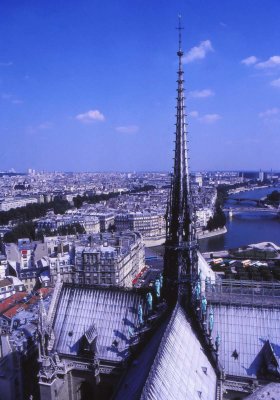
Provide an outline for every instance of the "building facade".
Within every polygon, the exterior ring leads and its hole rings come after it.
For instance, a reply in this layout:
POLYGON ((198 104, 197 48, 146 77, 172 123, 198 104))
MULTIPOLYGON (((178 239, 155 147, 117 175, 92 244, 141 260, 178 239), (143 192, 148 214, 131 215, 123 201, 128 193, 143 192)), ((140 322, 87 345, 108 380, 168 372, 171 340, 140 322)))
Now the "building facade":
POLYGON ((99 212, 91 214, 99 219, 100 227, 100 232, 105 232, 111 228, 114 225, 115 219, 114 213, 110 212, 99 212))
POLYGON ((133 232, 128 232, 123 234, 117 233, 98 235, 92 235, 90 244, 87 246, 76 246, 75 251, 75 264, 73 276, 73 281, 80 284, 99 285, 110 285, 128 287, 132 287, 132 281, 145 265, 145 260, 144 245, 142 237, 139 233, 133 232))
POLYGON ((46 244, 39 242, 32 242, 27 238, 25 239, 19 239, 17 244, 11 243, 5 244, 5 251, 7 259, 7 267, 9 270, 9 274, 17 276, 25 286, 26 290, 30 292, 34 290, 39 283, 40 274, 46 271, 49 272, 49 265, 47 257, 47 248, 46 244))
POLYGON ((59 228, 79 224, 84 228, 85 232, 89 234, 99 232, 100 230, 100 225, 99 220, 96 216, 76 213, 68 213, 64 215, 56 215, 53 213, 49 213, 47 216, 42 218, 37 221, 37 229, 40 230, 57 231, 59 228))
POLYGON ((140 232, 144 238, 160 237, 165 234, 165 224, 164 215, 154 212, 142 211, 144 212, 126 213, 117 214, 115 218, 115 226, 117 231, 123 231, 128 230, 140 232))
POLYGON ((38 203, 38 202, 37 198, 29 197, 19 198, 21 197, 15 197, 11 198, 6 198, 0 202, 0 211, 8 211, 13 208, 25 207, 27 204, 38 203))

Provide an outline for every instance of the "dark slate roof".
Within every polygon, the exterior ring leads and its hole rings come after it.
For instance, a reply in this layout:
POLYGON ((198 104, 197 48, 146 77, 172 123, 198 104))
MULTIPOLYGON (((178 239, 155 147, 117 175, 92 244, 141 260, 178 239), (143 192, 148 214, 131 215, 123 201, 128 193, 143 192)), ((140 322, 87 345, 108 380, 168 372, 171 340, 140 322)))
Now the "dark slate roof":
MULTIPOLYGON (((73 356, 78 354, 80 342, 86 334, 89 337, 97 333, 97 337, 98 355, 100 359, 113 361, 117 362, 122 361, 128 356, 128 349, 130 341, 130 332, 137 331, 138 327, 138 306, 141 301, 141 296, 135 292, 112 289, 103 289, 87 287, 80 287, 68 285, 64 285, 61 291, 58 303, 56 309, 56 314, 53 327, 55 337, 54 350, 59 353, 73 356)), ((146 307, 144 306, 144 316, 146 312, 146 307)))
POLYGON ((141 395, 141 400, 194 400, 198 399, 207 400, 216 400, 216 395, 217 378, 215 372, 206 355, 201 347, 200 343, 185 314, 181 306, 177 305, 173 313, 160 345, 158 352, 141 395))
POLYGON ((11 280, 7 278, 3 278, 5 279, 1 279, 0 282, 0 288, 5 287, 13 285, 12 284, 11 280))
POLYGON ((219 353, 220 361, 225 370, 225 374, 243 377, 256 377, 258 373, 265 363, 264 354, 265 345, 268 340, 278 365, 280 362, 280 309, 276 308, 245 306, 213 304, 214 318, 213 338, 215 339, 218 332, 221 338, 219 353))
POLYGON ((162 339, 170 319, 170 317, 160 324, 160 325, 139 355, 134 361, 126 373, 115 395, 114 400, 119 400, 128 399, 132 400, 140 398, 142 391, 148 377, 151 368, 155 358, 162 339))
POLYGON ((163 324, 155 334, 137 361, 131 368, 124 380, 114 400, 128 399, 133 400, 137 399, 146 400, 197 400, 201 399, 208 400, 216 400, 216 387, 217 381, 216 374, 202 348, 181 306, 177 305, 170 318, 167 324, 163 324))
POLYGON ((248 397, 246 397, 246 400, 279 400, 280 398, 280 384, 278 383, 271 383, 259 389, 258 389, 252 394, 248 397))

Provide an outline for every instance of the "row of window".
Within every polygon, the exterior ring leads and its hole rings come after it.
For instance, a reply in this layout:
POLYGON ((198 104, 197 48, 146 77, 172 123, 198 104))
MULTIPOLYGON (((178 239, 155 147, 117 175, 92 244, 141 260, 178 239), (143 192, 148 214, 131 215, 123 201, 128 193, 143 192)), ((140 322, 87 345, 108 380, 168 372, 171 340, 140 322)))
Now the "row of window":
POLYGON ((20 277, 25 279, 28 278, 36 277, 36 275, 37 275, 35 271, 33 272, 20 273, 20 277))
POLYGON ((7 288, 7 285, 6 287, 2 287, 1 290, 2 293, 7 291, 8 290, 12 290, 12 286, 10 284, 7 288))
MULTIPOLYGON (((113 282, 112 278, 108 278, 109 277, 105 278, 100 278, 100 281, 98 278, 94 278, 92 281, 90 278, 85 278, 85 280, 82 278, 78 278, 78 282, 81 284, 83 284, 85 282, 87 284, 112 284, 113 282)), ((117 281, 118 283, 118 280, 117 281)))

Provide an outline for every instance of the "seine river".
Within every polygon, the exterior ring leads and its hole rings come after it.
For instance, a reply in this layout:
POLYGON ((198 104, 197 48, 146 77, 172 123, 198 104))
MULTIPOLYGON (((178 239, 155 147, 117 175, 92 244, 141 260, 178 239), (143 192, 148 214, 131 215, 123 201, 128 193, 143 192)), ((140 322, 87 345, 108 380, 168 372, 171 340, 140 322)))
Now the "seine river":
MULTIPOLYGON (((231 218, 227 217, 227 234, 200 240, 200 250, 203 252, 222 250, 265 241, 270 241, 280 245, 280 218, 272 215, 259 212, 249 212, 245 213, 237 214, 231 218)), ((230 196, 225 205, 227 207, 250 207, 254 207, 255 204, 249 201, 245 201, 238 204, 231 199, 237 198, 235 197, 246 199, 261 199, 274 190, 279 190, 279 187, 275 188, 270 188, 256 189, 251 191, 241 192, 230 196)))

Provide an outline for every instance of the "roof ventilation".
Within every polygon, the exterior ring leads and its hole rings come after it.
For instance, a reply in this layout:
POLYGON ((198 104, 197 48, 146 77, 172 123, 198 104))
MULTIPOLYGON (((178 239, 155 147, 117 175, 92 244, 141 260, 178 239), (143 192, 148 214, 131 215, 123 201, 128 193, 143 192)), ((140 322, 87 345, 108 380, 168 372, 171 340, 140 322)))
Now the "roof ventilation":
POLYGON ((235 349, 232 354, 232 356, 236 361, 238 359, 239 355, 236 349, 235 349))
POLYGON ((202 367, 202 370, 205 375, 207 375, 207 367, 202 367))

